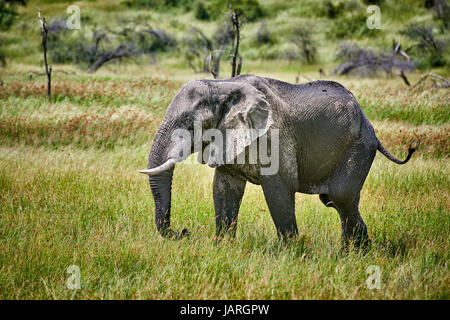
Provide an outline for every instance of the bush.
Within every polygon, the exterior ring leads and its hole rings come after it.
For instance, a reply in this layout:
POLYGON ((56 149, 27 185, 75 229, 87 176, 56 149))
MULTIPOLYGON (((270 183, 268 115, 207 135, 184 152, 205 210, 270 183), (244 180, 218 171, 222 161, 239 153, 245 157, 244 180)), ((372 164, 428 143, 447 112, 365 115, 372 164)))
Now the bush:
POLYGON ((73 32, 63 31, 61 32, 48 34, 48 52, 52 62, 55 63, 72 63, 85 66, 91 65, 96 61, 96 57, 92 52, 91 46, 86 43, 90 42, 86 38, 82 32, 73 32))
POLYGON ((341 15, 342 13, 345 9, 345 3, 343 2, 339 2, 335 4, 330 0, 325 0, 323 3, 321 13, 322 16, 325 16, 330 19, 334 19, 341 15))
POLYGON ((299 54, 302 58, 304 63, 308 64, 312 64, 316 61, 317 49, 317 44, 312 38, 311 32, 312 28, 309 26, 302 26, 298 27, 294 30, 294 34, 291 40, 297 47, 299 54))
POLYGON ((367 36, 372 37, 380 34, 381 30, 372 29, 368 29, 366 24, 367 18, 366 14, 360 13, 355 13, 335 20, 335 22, 331 25, 330 29, 326 32, 327 36, 333 39, 341 39, 355 37, 360 37, 367 36))
POLYGON ((5 30, 9 28, 13 23, 17 15, 17 13, 15 10, 14 4, 12 4, 2 1, 0 1, 0 30, 5 30))
POLYGON ((411 52, 418 62, 418 68, 425 69, 432 67, 440 67, 446 65, 446 60, 444 56, 444 52, 448 45, 448 41, 438 38, 434 31, 435 28, 431 25, 426 25, 414 23, 408 25, 401 33, 415 42, 410 48, 406 49, 411 52))
POLYGON ((152 29, 148 28, 132 30, 125 29, 121 31, 117 32, 98 30, 93 32, 92 37, 88 37, 81 31, 68 30, 63 19, 54 19, 49 23, 48 30, 48 49, 51 60, 55 63, 73 63, 85 67, 93 66, 93 64, 107 56, 115 56, 119 55, 121 60, 123 58, 136 57, 145 54, 153 55, 159 52, 165 52, 174 49, 177 45, 175 38, 171 36, 164 31, 159 29, 152 29))
POLYGON ((141 51, 146 54, 151 54, 159 52, 165 52, 169 51, 177 46, 177 43, 175 38, 168 34, 164 30, 156 29, 152 29, 148 30, 134 34, 132 34, 128 37, 130 41, 135 42, 138 48, 141 51))
POLYGON ((194 15, 197 19, 202 20, 209 20, 211 17, 209 12, 206 7, 205 3, 202 1, 196 1, 194 5, 194 15))
POLYGON ((191 9, 191 0, 128 0, 121 3, 128 7, 143 8, 151 8, 155 10, 159 10, 161 11, 172 8, 184 8, 186 11, 191 9))
POLYGON ((255 41, 255 43, 259 45, 266 44, 271 44, 275 43, 275 39, 271 33, 268 28, 267 22, 265 21, 263 21, 260 26, 256 34, 255 41))
POLYGON ((363 3, 368 6, 371 5, 377 5, 379 6, 383 4, 384 2, 384 0, 363 0, 363 3))
POLYGON ((241 16, 245 17, 248 21, 252 22, 257 20, 265 16, 265 12, 257 0, 232 0, 228 1, 218 0, 213 0, 208 2, 208 5, 204 4, 203 1, 197 1, 194 8, 199 11, 195 11, 194 14, 206 17, 206 16, 210 19, 217 19, 229 11, 228 6, 229 1, 232 5, 233 9, 237 11, 241 16), (204 10, 205 12, 200 12, 204 10))
POLYGON ((406 61, 391 52, 376 52, 367 48, 362 48, 354 43, 341 43, 335 60, 342 62, 338 66, 333 69, 332 73, 340 75, 355 74, 362 76, 374 76, 381 72, 391 75, 394 68, 405 72, 414 70, 415 66, 411 61, 406 61))

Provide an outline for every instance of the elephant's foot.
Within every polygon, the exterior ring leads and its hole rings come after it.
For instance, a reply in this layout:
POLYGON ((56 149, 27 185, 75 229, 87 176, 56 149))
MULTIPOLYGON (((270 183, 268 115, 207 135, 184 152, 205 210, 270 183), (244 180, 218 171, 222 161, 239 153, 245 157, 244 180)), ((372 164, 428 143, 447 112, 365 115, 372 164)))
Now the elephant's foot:
POLYGON ((179 240, 190 235, 189 231, 185 228, 180 232, 176 232, 171 229, 167 229, 163 230, 160 232, 163 237, 174 240, 179 240))
POLYGON ((347 251, 348 253, 349 248, 353 248, 357 251, 366 250, 371 247, 372 241, 368 236, 367 231, 365 224, 363 226, 359 228, 355 228, 355 232, 351 234, 343 234, 342 239, 342 252, 346 253, 347 251))

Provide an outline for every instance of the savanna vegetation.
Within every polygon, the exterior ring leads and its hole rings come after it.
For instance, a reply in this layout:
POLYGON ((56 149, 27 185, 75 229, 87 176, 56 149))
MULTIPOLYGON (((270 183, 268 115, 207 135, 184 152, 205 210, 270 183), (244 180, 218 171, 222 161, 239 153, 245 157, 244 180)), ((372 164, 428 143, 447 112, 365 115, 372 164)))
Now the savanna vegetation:
POLYGON ((189 229, 190 236, 179 241, 164 240, 157 232, 154 222, 154 205, 147 179, 136 171, 146 167, 151 142, 171 100, 187 80, 214 77, 203 61, 210 53, 204 39, 209 40, 212 50, 221 50, 220 79, 229 77, 231 44, 227 37, 227 1, 143 0, 115 1, 77 1, 81 11, 81 30, 68 30, 64 23, 70 1, 0 1, 0 134, 0 298, 5 299, 450 299, 449 249, 450 211, 449 148, 450 132, 450 91, 428 80, 415 85, 423 74, 431 72, 447 79, 450 73, 448 43, 448 8, 440 1, 405 0, 351 1, 295 1, 249 0, 233 1, 233 5, 247 17, 241 40, 242 72, 302 83, 312 80, 328 79, 340 82, 354 94, 386 148, 399 157, 405 157, 408 142, 414 137, 422 139, 420 149, 406 165, 400 167, 378 154, 362 192, 360 209, 374 243, 365 251, 340 252, 340 221, 336 210, 323 206, 317 196, 296 194, 296 210, 300 236, 290 244, 279 243, 261 188, 248 183, 241 208, 236 239, 215 240, 212 189, 213 169, 203 165, 179 164, 175 170, 172 201, 172 223, 174 230, 189 229), (385 61, 397 42, 412 61, 410 67, 402 69, 394 62, 391 70, 359 67, 344 76, 331 72, 338 66, 355 60, 340 60, 341 48, 359 48, 374 61, 385 61), (47 96, 37 5, 49 22, 49 61, 53 68, 51 100, 47 96), (97 57, 125 43, 132 54, 122 59, 111 60, 93 72, 89 72, 97 57), (374 3, 381 7, 381 30, 366 29, 367 5, 374 3), (82 288, 70 291, 66 284, 70 265, 80 266, 82 288), (381 271, 381 289, 369 289, 367 267, 376 265, 381 271), (410 81, 410 87, 396 74, 403 70, 410 81))

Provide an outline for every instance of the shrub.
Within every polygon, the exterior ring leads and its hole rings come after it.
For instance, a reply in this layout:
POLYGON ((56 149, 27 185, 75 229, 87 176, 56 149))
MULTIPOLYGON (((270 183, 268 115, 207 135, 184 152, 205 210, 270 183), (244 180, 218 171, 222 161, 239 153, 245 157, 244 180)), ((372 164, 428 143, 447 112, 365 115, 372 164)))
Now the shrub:
POLYGON ((301 27, 297 27, 294 31, 294 35, 291 40, 297 47, 300 54, 306 64, 311 64, 316 61, 317 47, 316 42, 312 39, 311 32, 312 28, 307 26, 303 26, 301 27))
POLYGON ((190 9, 190 0, 128 0, 121 3, 129 7, 144 8, 151 8, 155 10, 163 10, 173 8, 181 7, 186 9, 190 9))
POLYGON ((194 15, 197 19, 202 20, 209 20, 211 17, 209 12, 204 2, 202 1, 196 1, 194 5, 194 15))
POLYGON ((366 24, 367 16, 363 13, 355 13, 335 20, 328 31, 326 32, 327 36, 333 39, 341 39, 355 37, 370 36, 374 36, 380 33, 380 30, 374 30, 368 29, 366 24))
MULTIPOLYGON (((229 1, 232 5, 234 10, 236 10, 240 15, 244 17, 249 21, 253 22, 265 16, 265 12, 257 0, 231 0, 229 1)), ((196 10, 194 13, 197 18, 197 14, 198 14, 206 18, 206 15, 210 19, 217 19, 221 17, 224 13, 228 12, 228 1, 218 0, 213 0, 208 2, 208 5, 204 4, 203 1, 197 1, 195 5, 196 10)))
POLYGON ((169 51, 177 46, 177 43, 175 38, 168 34, 164 30, 156 29, 148 29, 129 36, 129 40, 136 43, 137 47, 141 51, 146 54, 152 54, 158 52, 165 52, 169 51))
POLYGON ((448 44, 446 40, 437 38, 433 26, 414 23, 409 25, 400 33, 414 41, 414 44, 406 50, 409 51, 415 56, 418 61, 418 68, 425 69, 431 67, 440 67, 446 65, 446 60, 444 56, 445 49, 447 48, 448 44))
POLYGON ((449 29, 450 27, 450 7, 447 3, 446 0, 426 0, 425 3, 425 7, 433 11, 434 13, 433 15, 435 20, 439 20, 438 21, 442 26, 444 30, 449 29))
POLYGON ((102 60, 109 61, 115 59, 120 59, 140 56, 142 54, 148 54, 153 56, 155 53, 168 51, 174 49, 177 45, 175 38, 171 36, 164 31, 159 29, 143 28, 138 28, 131 30, 127 28, 117 32, 98 30, 94 31, 91 38, 81 31, 68 30, 63 19, 54 19, 49 23, 48 45, 50 57, 54 63, 73 63, 85 67, 92 66, 102 60))
POLYGON ((255 43, 259 45, 266 44, 273 44, 275 41, 275 39, 268 28, 267 22, 265 21, 263 21, 260 26, 256 34, 255 41, 255 43))
POLYGON ((5 30, 9 28, 13 23, 16 17, 17 17, 17 13, 15 9, 15 3, 17 2, 23 5, 25 5, 25 1, 0 1, 0 30, 5 30))
POLYGON ((339 2, 335 4, 330 0, 324 0, 322 6, 321 15, 326 17, 330 19, 334 19, 341 15, 342 13, 345 9, 345 3, 343 2, 339 2))
POLYGON ((378 73, 383 72, 389 75, 392 74, 392 69, 398 69, 404 71, 409 71, 414 70, 414 63, 400 59, 399 57, 391 52, 387 53, 383 52, 376 52, 367 48, 362 48, 354 43, 341 43, 335 60, 342 62, 338 66, 333 69, 332 73, 340 75, 352 74, 356 73, 360 76, 372 76, 378 73))

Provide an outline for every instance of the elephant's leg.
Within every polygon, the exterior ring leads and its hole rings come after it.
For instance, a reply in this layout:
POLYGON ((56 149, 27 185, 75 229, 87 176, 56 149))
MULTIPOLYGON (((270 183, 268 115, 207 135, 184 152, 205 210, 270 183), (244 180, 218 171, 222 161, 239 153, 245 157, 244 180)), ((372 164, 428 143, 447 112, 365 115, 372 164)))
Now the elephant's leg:
POLYGON ((368 243, 368 237, 367 228, 360 214, 358 206, 360 197, 359 192, 355 195, 341 196, 339 197, 335 196, 331 196, 331 201, 333 202, 333 206, 337 209, 340 216, 342 232, 342 240, 344 248, 348 247, 351 241, 356 248, 369 244, 368 243))
POLYGON ((223 236, 226 232, 233 236, 235 235, 237 224, 238 213, 245 188, 246 181, 231 175, 220 169, 216 169, 213 184, 213 193, 216 222, 216 236, 223 236))
POLYGON ((349 243, 352 241, 355 247, 365 246, 371 243, 368 237, 367 228, 360 214, 359 209, 360 193, 373 161, 376 151, 376 145, 367 143, 368 139, 363 131, 360 141, 351 149, 349 159, 343 162, 343 166, 337 171, 335 176, 329 184, 329 192, 325 195, 320 195, 320 198, 325 204, 336 208, 340 216, 342 232, 342 239, 344 248, 348 247, 349 243))
POLYGON ((260 181, 270 213, 275 224, 279 238, 286 240, 294 238, 298 235, 298 230, 295 215, 295 192, 289 189, 279 176, 261 176, 260 181))

